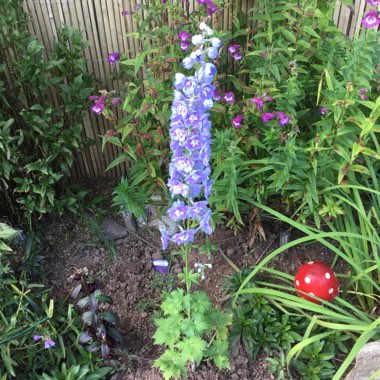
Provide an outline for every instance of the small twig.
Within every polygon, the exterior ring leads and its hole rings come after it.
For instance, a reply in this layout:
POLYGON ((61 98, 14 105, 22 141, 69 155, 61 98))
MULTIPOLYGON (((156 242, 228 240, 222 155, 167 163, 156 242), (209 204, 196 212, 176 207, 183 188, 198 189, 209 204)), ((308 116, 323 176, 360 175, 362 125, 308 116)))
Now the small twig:
POLYGON ((142 241, 154 248, 156 249, 160 249, 160 247, 158 247, 152 244, 148 241, 143 238, 139 235, 131 231, 127 231, 130 233, 137 238, 138 238, 142 241))
POLYGON ((261 254, 259 258, 257 260, 255 264, 256 266, 259 263, 262 258, 266 253, 272 245, 276 239, 278 235, 278 233, 271 242, 264 250, 261 254))

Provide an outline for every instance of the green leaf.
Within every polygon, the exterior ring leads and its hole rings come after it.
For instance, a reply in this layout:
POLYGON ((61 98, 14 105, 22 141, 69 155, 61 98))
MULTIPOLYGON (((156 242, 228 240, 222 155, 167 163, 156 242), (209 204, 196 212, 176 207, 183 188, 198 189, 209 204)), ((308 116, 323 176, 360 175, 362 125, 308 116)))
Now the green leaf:
POLYGON ((301 29, 301 30, 314 37, 319 39, 321 38, 311 27, 307 26, 303 26, 301 29))
POLYGON ((168 349, 154 362, 153 367, 160 369, 163 373, 165 380, 169 380, 172 378, 178 379, 181 376, 186 376, 187 374, 186 367, 186 363, 178 352, 168 349))
POLYGON ((157 327, 157 329, 153 337, 156 345, 164 344, 172 348, 173 348, 175 344, 179 341, 181 334, 181 324, 184 318, 180 315, 173 315, 166 318, 160 318, 153 320, 157 327))
POLYGON ((181 351, 182 360, 186 362, 196 362, 198 365, 202 359, 204 351, 207 345, 205 341, 199 337, 195 336, 186 338, 175 346, 181 351))
POLYGON ((165 299, 160 306, 164 313, 164 315, 176 315, 180 314, 181 311, 183 311, 184 305, 184 293, 183 289, 177 289, 166 296, 165 299))

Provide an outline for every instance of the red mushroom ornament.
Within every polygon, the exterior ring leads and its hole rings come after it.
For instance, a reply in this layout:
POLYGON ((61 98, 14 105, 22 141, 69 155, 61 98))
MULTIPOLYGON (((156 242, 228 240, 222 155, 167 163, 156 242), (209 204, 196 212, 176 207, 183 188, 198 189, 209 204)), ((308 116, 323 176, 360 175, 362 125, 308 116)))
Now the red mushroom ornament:
POLYGON ((317 297, 331 302, 337 295, 339 286, 338 281, 332 269, 324 263, 320 261, 311 261, 302 265, 297 272, 294 278, 294 284, 297 291, 297 295, 308 300, 321 305, 321 302, 312 297, 317 297))

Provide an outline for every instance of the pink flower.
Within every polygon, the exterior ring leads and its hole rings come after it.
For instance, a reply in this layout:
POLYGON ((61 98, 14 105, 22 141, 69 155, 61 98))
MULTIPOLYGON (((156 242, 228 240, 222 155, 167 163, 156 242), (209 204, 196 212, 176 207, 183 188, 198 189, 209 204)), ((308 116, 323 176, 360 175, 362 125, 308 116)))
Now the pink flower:
POLYGON ((258 110, 262 110, 264 103, 263 99, 256 96, 255 97, 251 99, 252 103, 256 104, 258 110))
POLYGON ((239 129, 242 127, 241 124, 242 120, 243 122, 244 116, 241 114, 237 115, 233 120, 232 118, 232 124, 234 128, 239 129))
POLYGON ((279 124, 280 126, 284 126, 288 124, 289 124, 290 120, 290 117, 288 116, 284 113, 279 111, 278 113, 277 111, 277 114, 280 120, 279 119, 279 124))
POLYGON ((262 118, 263 123, 267 123, 270 120, 274 118, 274 113, 263 113, 262 118))
POLYGON ((362 24, 364 24, 367 28, 371 28, 376 26, 380 24, 380 19, 378 16, 377 11, 373 10, 372 9, 362 20, 362 24))

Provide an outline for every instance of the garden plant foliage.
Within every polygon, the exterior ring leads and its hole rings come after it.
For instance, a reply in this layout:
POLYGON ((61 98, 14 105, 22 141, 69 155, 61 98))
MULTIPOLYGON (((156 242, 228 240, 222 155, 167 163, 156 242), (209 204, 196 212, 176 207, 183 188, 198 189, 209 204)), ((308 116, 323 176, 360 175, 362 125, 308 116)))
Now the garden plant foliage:
POLYGON ((92 91, 93 80, 86 72, 83 51, 87 46, 78 30, 65 28, 59 32, 51 53, 46 57, 44 46, 28 34, 26 28, 27 18, 20 1, 7 1, 2 2, 0 6, 1 13, 0 20, 0 45, 11 52, 14 60, 3 62, 0 66, 0 206, 10 218, 19 224, 24 217, 29 224, 38 217, 52 210, 75 209, 75 204, 86 194, 82 193, 74 194, 62 186, 70 175, 75 151, 79 149, 83 112, 88 97, 92 91), (11 77, 11 82, 5 78, 5 70, 11 77))
MULTIPOLYGON (((280 1, 260 0, 245 14, 240 0, 234 4, 201 0, 192 12, 187 2, 150 0, 122 12, 125 17, 133 14, 139 31, 129 34, 140 48, 132 58, 125 52, 110 52, 107 59, 126 86, 92 95, 91 82, 84 73, 82 51, 85 45, 78 31, 63 30, 48 61, 43 59, 43 46, 26 34, 24 13, 10 0, 1 17, 1 43, 14 50, 15 97, 11 98, 3 80, 0 84, 0 96, 3 101, 0 111, 0 203, 28 218, 74 205, 77 198, 56 193, 56 188, 70 172, 74 150, 79 147, 80 121, 86 98, 92 101, 91 111, 108 119, 112 126, 102 138, 102 144, 115 144, 121 152, 108 169, 128 160, 130 170, 115 190, 114 205, 138 218, 145 217, 146 206, 152 201, 178 225, 177 232, 162 231, 163 250, 175 242, 184 264, 178 289, 165 293, 156 319, 155 343, 166 347, 164 352, 154 363, 166 379, 177 378, 193 371, 204 361, 212 360, 218 368, 228 368, 228 332, 233 346, 241 342, 253 360, 262 349, 268 357, 270 368, 277 378, 285 379, 295 375, 302 379, 340 379, 366 341, 379 339, 380 244, 379 129, 380 107, 378 66, 380 54, 379 35, 370 28, 380 21, 375 10, 363 19, 363 30, 351 41, 332 23, 335 1, 280 1), (211 234, 215 225, 224 224, 236 229, 268 215, 298 231, 302 236, 271 252, 255 267, 234 276, 228 289, 232 297, 231 308, 227 313, 213 307, 206 293, 195 288, 204 276, 189 266, 189 257, 198 251, 193 242, 197 233, 211 234), (294 295, 293 276, 265 265, 291 247, 317 241, 330 250, 346 273, 337 275, 343 280, 339 296, 331 303, 316 304, 294 295), (232 14, 232 30, 220 30, 220 8, 232 14), (55 107, 47 100, 50 92, 63 106, 55 107), (123 111, 123 117, 117 119, 116 106, 123 111)), ((100 378, 112 369, 91 364, 93 347, 107 360, 111 353, 106 334, 122 339, 113 325, 117 317, 98 305, 111 301, 98 291, 83 293, 79 302, 87 330, 80 335, 72 308, 56 314, 52 304, 47 305, 47 292, 12 270, 8 260, 1 259, 1 299, 6 300, 1 316, 7 328, 0 331, 0 347, 4 364, 0 373, 14 376, 18 363, 32 375, 44 378, 100 378), (76 344, 80 338, 90 351, 76 344)), ((16 232, 1 224, 0 237, 8 238, 16 232)), ((75 296, 85 290, 80 283, 75 296)), ((0 241, 1 251, 9 248, 0 241)), ((366 0, 372 6, 377 0, 366 0)))
MULTIPOLYGON (((307 315, 311 322, 303 333, 303 341, 293 338, 293 346, 277 347, 282 363, 293 363, 294 370, 303 378, 339 378, 364 342, 378 334, 374 314, 379 301, 376 295, 379 287, 379 231, 378 196, 379 148, 377 135, 379 131, 380 101, 378 96, 379 76, 375 66, 379 64, 380 50, 377 33, 370 29, 367 16, 363 20, 364 30, 351 41, 332 22, 336 2, 318 1, 271 1, 261 0, 246 14, 241 11, 241 2, 233 10, 233 27, 231 31, 220 31, 215 33, 223 42, 223 47, 215 58, 217 70, 211 115, 213 137, 211 155, 213 186, 209 202, 214 211, 212 220, 237 228, 245 224, 247 212, 270 205, 277 210, 275 215, 308 235, 302 242, 316 240, 328 247, 349 266, 352 274, 333 313, 295 297, 287 303, 288 286, 271 289, 272 285, 263 282, 256 288, 246 288, 249 279, 259 272, 256 267, 237 294, 254 292, 270 298, 275 294, 285 307, 296 308, 299 317, 307 315), (331 361, 336 349, 344 353, 342 342, 348 339, 358 342, 336 374, 339 362, 331 361), (339 247, 332 245, 328 239, 334 239, 339 247), (320 358, 308 362, 308 357, 320 358)), ((151 194, 160 194, 163 201, 168 195, 165 181, 168 175, 169 144, 164 126, 168 125, 172 100, 170 80, 179 69, 178 65, 188 47, 188 38, 197 33, 193 16, 200 13, 187 14, 179 3, 165 5, 152 1, 147 11, 147 21, 157 23, 153 33, 143 21, 135 35, 144 48, 136 60, 119 60, 124 73, 130 76, 141 72, 145 92, 131 80, 123 106, 129 121, 120 120, 104 140, 125 148, 123 154, 113 164, 128 159, 132 165, 126 195, 139 186, 149 189, 146 198, 127 196, 130 210, 143 210, 151 194), (173 15, 171 29, 164 22, 168 14, 173 15), (145 54, 150 54, 148 64, 141 68, 145 54)), ((281 360, 272 359, 271 365, 275 372, 281 367, 281 360)), ((245 312, 240 315, 242 325, 251 319, 245 312)), ((257 322, 266 313, 259 311, 252 321, 257 322)), ((291 279, 290 275, 276 273, 285 282, 291 279)), ((216 4, 232 12, 228 4, 216 4)), ((122 191, 117 191, 118 200, 122 200, 122 191)), ((107 108, 103 113, 108 118, 110 112, 107 108)), ((261 336, 251 332, 253 339, 261 336)), ((276 257, 281 249, 269 257, 276 257)), ((287 370, 280 376, 287 377, 287 370)), ((218 23, 217 13, 214 22, 218 23)))

